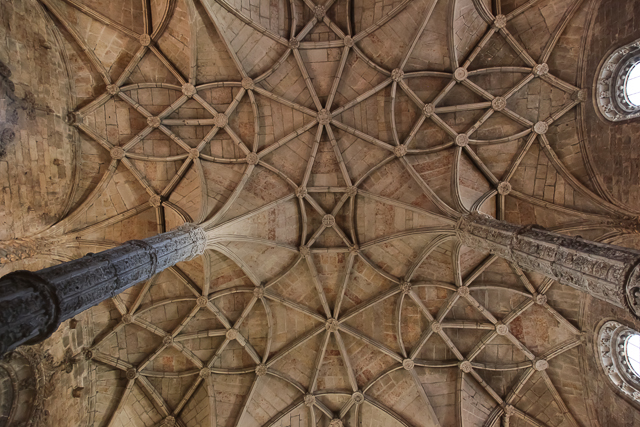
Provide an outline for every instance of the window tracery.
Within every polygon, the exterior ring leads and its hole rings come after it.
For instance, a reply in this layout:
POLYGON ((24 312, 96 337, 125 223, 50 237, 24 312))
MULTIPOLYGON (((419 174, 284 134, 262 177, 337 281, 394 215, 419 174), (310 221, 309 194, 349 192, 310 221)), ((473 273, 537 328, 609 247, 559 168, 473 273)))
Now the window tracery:
POLYGON ((611 121, 621 121, 640 117, 640 39, 632 43, 615 50, 605 61, 601 66, 595 85, 596 90, 595 94, 596 102, 601 113, 605 118, 611 121))
POLYGON ((640 403, 640 332, 625 326, 615 321, 608 321, 603 324, 598 333, 598 341, 599 359, 605 373, 617 388, 628 397, 640 403))

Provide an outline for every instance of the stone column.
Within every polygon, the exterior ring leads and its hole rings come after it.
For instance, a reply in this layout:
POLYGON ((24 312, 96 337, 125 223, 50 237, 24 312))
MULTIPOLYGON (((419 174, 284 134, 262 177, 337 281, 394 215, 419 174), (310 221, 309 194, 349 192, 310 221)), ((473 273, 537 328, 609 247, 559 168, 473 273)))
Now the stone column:
POLYGON ((486 250, 518 265, 521 269, 539 273, 619 307, 625 307, 634 315, 640 319, 640 251, 612 245, 590 241, 577 237, 571 237, 548 231, 538 226, 520 226, 497 220, 481 213, 475 213, 462 216, 458 224, 457 233, 462 243, 469 247, 480 250, 486 250))
POLYGON ((32 344, 48 337, 57 329, 61 322, 103 301, 181 261, 187 261, 204 252, 207 237, 201 226, 186 224, 172 231, 142 240, 129 241, 115 248, 95 254, 89 254, 79 259, 34 272, 17 271, 0 278, 0 356, 22 344, 32 344))

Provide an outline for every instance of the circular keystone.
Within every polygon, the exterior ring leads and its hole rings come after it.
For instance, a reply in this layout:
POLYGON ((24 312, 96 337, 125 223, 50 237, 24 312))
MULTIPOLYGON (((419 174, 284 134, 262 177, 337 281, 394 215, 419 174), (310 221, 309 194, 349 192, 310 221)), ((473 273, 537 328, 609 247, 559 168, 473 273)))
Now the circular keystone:
POLYGON ((319 124, 323 125, 327 125, 329 124, 331 120, 331 116, 329 112, 325 109, 321 109, 318 113, 317 116, 317 120, 319 124))
POLYGON ((343 427, 343 423, 342 420, 335 418, 336 419, 332 419, 329 425, 329 427, 343 427))
POLYGON ((187 83, 182 86, 182 92, 185 96, 190 97, 194 96, 196 93, 197 92, 195 86, 189 83, 187 83))
POLYGON ((588 96, 588 91, 585 87, 585 89, 581 89, 573 94, 575 99, 576 100, 580 102, 584 102, 587 100, 588 96))
POLYGON ((356 196, 358 192, 358 188, 356 186, 352 186, 347 189, 347 195, 351 197, 356 196))
POLYGON ((332 227, 334 224, 335 226, 335 219, 333 215, 328 214, 323 217, 322 222, 325 227, 332 227))
POLYGON ((151 39, 149 35, 147 34, 142 34, 139 39, 140 44, 145 47, 150 45, 151 41, 151 39))
POLYGON ((226 338, 230 340, 234 340, 238 338, 238 333, 237 329, 232 329, 234 328, 227 330, 226 334, 226 338))
POLYGON ((119 93, 120 89, 116 84, 111 84, 106 87, 108 93, 113 96, 117 95, 119 93))
POLYGON ((350 48, 354 46, 354 42, 352 38, 353 37, 346 35, 343 40, 345 46, 350 48))
POLYGON ((310 255, 310 250, 308 246, 300 246, 299 249, 300 254, 304 257, 306 257, 310 255))
POLYGON ((542 294, 538 294, 534 296, 534 300, 536 304, 541 305, 543 305, 547 303, 547 296, 542 294))
POLYGON ((299 41, 294 37, 289 40, 289 48, 293 49, 297 49, 299 46, 299 41))
POLYGON ((454 78, 457 82, 461 82, 465 80, 468 76, 468 72, 466 68, 460 67, 461 68, 457 68, 454 72, 454 78))
POLYGON ((539 77, 547 75, 549 72, 549 67, 546 63, 542 63, 534 66, 532 72, 534 76, 539 77))
POLYGON ((168 416, 164 419, 163 423, 163 427, 175 427, 176 423, 175 418, 172 416, 168 416))
POLYGON ((210 369, 205 367, 206 368, 202 368, 199 373, 200 377, 204 379, 209 377, 211 374, 211 373, 210 369))
POLYGON ((496 326, 496 330, 497 334, 502 336, 506 335, 509 331, 508 325, 500 324, 496 326))
POLYGON ((200 154, 199 150, 196 148, 194 148, 189 150, 189 159, 193 160, 197 158, 199 158, 200 154))
POLYGON ((127 313, 128 314, 123 315, 122 318, 122 322, 125 324, 131 324, 133 321, 132 315, 127 313))
POLYGON ((200 307, 204 307, 207 306, 208 302, 208 298, 204 296, 199 296, 196 301, 198 306, 200 307))
POLYGON ((425 105, 422 110, 423 115, 424 115, 427 117, 429 117, 435 113, 435 107, 433 104, 429 103, 430 104, 425 104, 425 105))
POLYGON ((266 375, 267 371, 267 368, 265 364, 258 364, 260 365, 256 366, 255 372, 258 377, 266 375))
POLYGON ((469 290, 468 286, 462 286, 457 289, 457 293, 462 297, 465 297, 469 295, 469 290))
POLYGON ((172 345, 173 343, 173 337, 169 335, 163 338, 163 344, 167 346, 172 345))
POLYGON ((255 288, 253 292, 255 297, 257 298, 261 298, 265 296, 264 295, 265 291, 263 286, 259 286, 255 288))
POLYGON ((469 139, 467 135, 465 134, 460 134, 456 136, 455 140, 455 144, 458 146, 463 147, 468 145, 469 141, 469 139))
POLYGON ((497 189, 497 190, 500 195, 507 195, 511 192, 512 188, 511 184, 508 182, 503 181, 498 184, 497 189))
POLYGON ((494 24, 497 29, 501 29, 505 27, 507 23, 507 19, 505 15, 500 14, 496 16, 494 20, 494 24))
POLYGON ((110 152, 112 159, 119 160, 125 157, 125 151, 120 147, 114 147, 110 152))
POLYGON ((162 200, 161 196, 157 195, 154 195, 150 197, 149 202, 153 207, 160 207, 162 204, 162 200))
POLYGON ((158 117, 152 116, 154 117, 149 117, 147 120, 147 124, 152 127, 154 128, 158 128, 161 124, 161 119, 158 117))
POLYGON ((93 354, 92 350, 88 349, 85 349, 83 353, 84 353, 85 360, 91 360, 93 358, 93 354))
POLYGON ((355 404, 362 404, 364 401, 364 396, 362 392, 358 391, 357 391, 352 394, 352 398, 355 404))
POLYGON ((401 81, 404 75, 404 74, 403 70, 399 69, 393 69, 391 73, 391 77, 393 81, 397 82, 401 81))
POLYGON ((320 5, 316 5, 314 9, 314 13, 316 18, 318 21, 322 21, 324 18, 326 14, 326 12, 324 6, 320 5))
POLYGON ((136 378, 137 376, 137 370, 134 368, 130 368, 126 370, 126 378, 130 380, 132 380, 136 378))
POLYGON ((460 366, 460 368, 463 372, 467 373, 471 372, 472 368, 471 362, 464 360, 466 361, 461 362, 459 366, 460 366))
POLYGON ((402 363, 404 369, 406 370, 410 370, 414 369, 415 364, 413 360, 409 359, 404 359, 402 363))
POLYGON ((535 124, 533 129, 536 134, 542 135, 546 133, 548 131, 549 127, 547 123, 543 121, 540 121, 535 124))
POLYGON ((411 286, 410 282, 406 281, 402 281, 400 284, 400 288, 402 293, 405 295, 409 294, 411 290, 411 286))
POLYGON ((443 329, 441 324, 438 322, 435 321, 431 323, 431 328, 434 333, 438 333, 442 332, 443 329))
POLYGON ((325 329, 330 332, 335 332, 338 330, 338 326, 339 324, 337 320, 332 318, 331 318, 327 320, 325 324, 325 329))
POLYGON ((244 77, 241 82, 242 86, 245 90, 253 90, 254 88, 254 84, 253 80, 249 77, 244 77))
POLYGON ((536 360, 533 365, 534 369, 538 371, 542 371, 546 370, 549 366, 549 364, 546 360, 542 359, 538 359, 540 360, 536 360))
POLYGON ((399 145, 394 148, 394 152, 395 156, 399 158, 404 157, 407 153, 407 147, 404 145, 399 145))
POLYGON ((506 405, 506 407, 504 408, 506 416, 514 416, 516 412, 514 407, 511 405, 506 405))
POLYGON ((502 97, 495 97, 492 101, 492 108, 496 111, 501 111, 505 109, 507 104, 506 99, 502 97))
POLYGON ((359 247, 358 245, 354 245, 350 247, 349 250, 350 253, 358 253, 359 251, 359 247))
POLYGON ((300 187, 295 191, 296 197, 303 199, 308 193, 305 187, 300 187))
POLYGON ((219 113, 214 119, 214 123, 217 127, 222 128, 223 128, 228 125, 228 120, 225 114, 219 113))
POLYGON ((304 404, 309 407, 312 407, 315 403, 316 400, 314 395, 310 394, 306 394, 304 397, 304 404))
POLYGON ((257 154, 253 152, 252 152, 248 154, 246 158, 246 162, 250 165, 255 165, 258 163, 259 159, 257 154))

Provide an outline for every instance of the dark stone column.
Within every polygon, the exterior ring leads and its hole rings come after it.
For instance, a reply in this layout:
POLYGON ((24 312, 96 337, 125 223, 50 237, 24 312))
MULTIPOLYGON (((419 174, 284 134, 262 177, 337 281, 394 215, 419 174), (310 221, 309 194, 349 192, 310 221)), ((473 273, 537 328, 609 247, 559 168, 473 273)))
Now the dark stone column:
POLYGON ((118 247, 95 254, 91 254, 76 260, 34 272, 17 271, 0 278, 0 356, 22 344, 32 344, 47 338, 57 329, 60 323, 144 280, 179 262, 189 260, 202 253, 206 245, 205 231, 197 225, 187 224, 172 231, 142 240, 129 241, 118 247))
POLYGON ((563 235, 548 231, 538 226, 520 226, 497 220, 484 214, 474 213, 462 217, 458 224, 458 237, 467 246, 475 249, 486 250, 516 264, 522 269, 542 274, 559 282, 590 294, 594 297, 620 307, 626 307, 631 313, 640 319, 640 251, 563 235))

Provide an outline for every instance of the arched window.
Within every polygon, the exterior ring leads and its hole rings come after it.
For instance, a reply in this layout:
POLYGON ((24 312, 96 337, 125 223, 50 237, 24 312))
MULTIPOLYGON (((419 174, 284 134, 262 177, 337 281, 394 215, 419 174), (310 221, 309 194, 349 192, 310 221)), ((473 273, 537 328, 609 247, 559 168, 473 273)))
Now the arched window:
POLYGON ((600 361, 605 373, 613 383, 619 390, 630 398, 640 403, 640 333, 615 321, 608 321, 603 324, 598 333, 598 342, 600 361))
POLYGON ((602 64, 598 74, 598 79, 595 85, 596 91, 596 102, 600 111, 605 118, 612 121, 620 121, 640 117, 640 40, 632 43, 614 51, 602 64))

